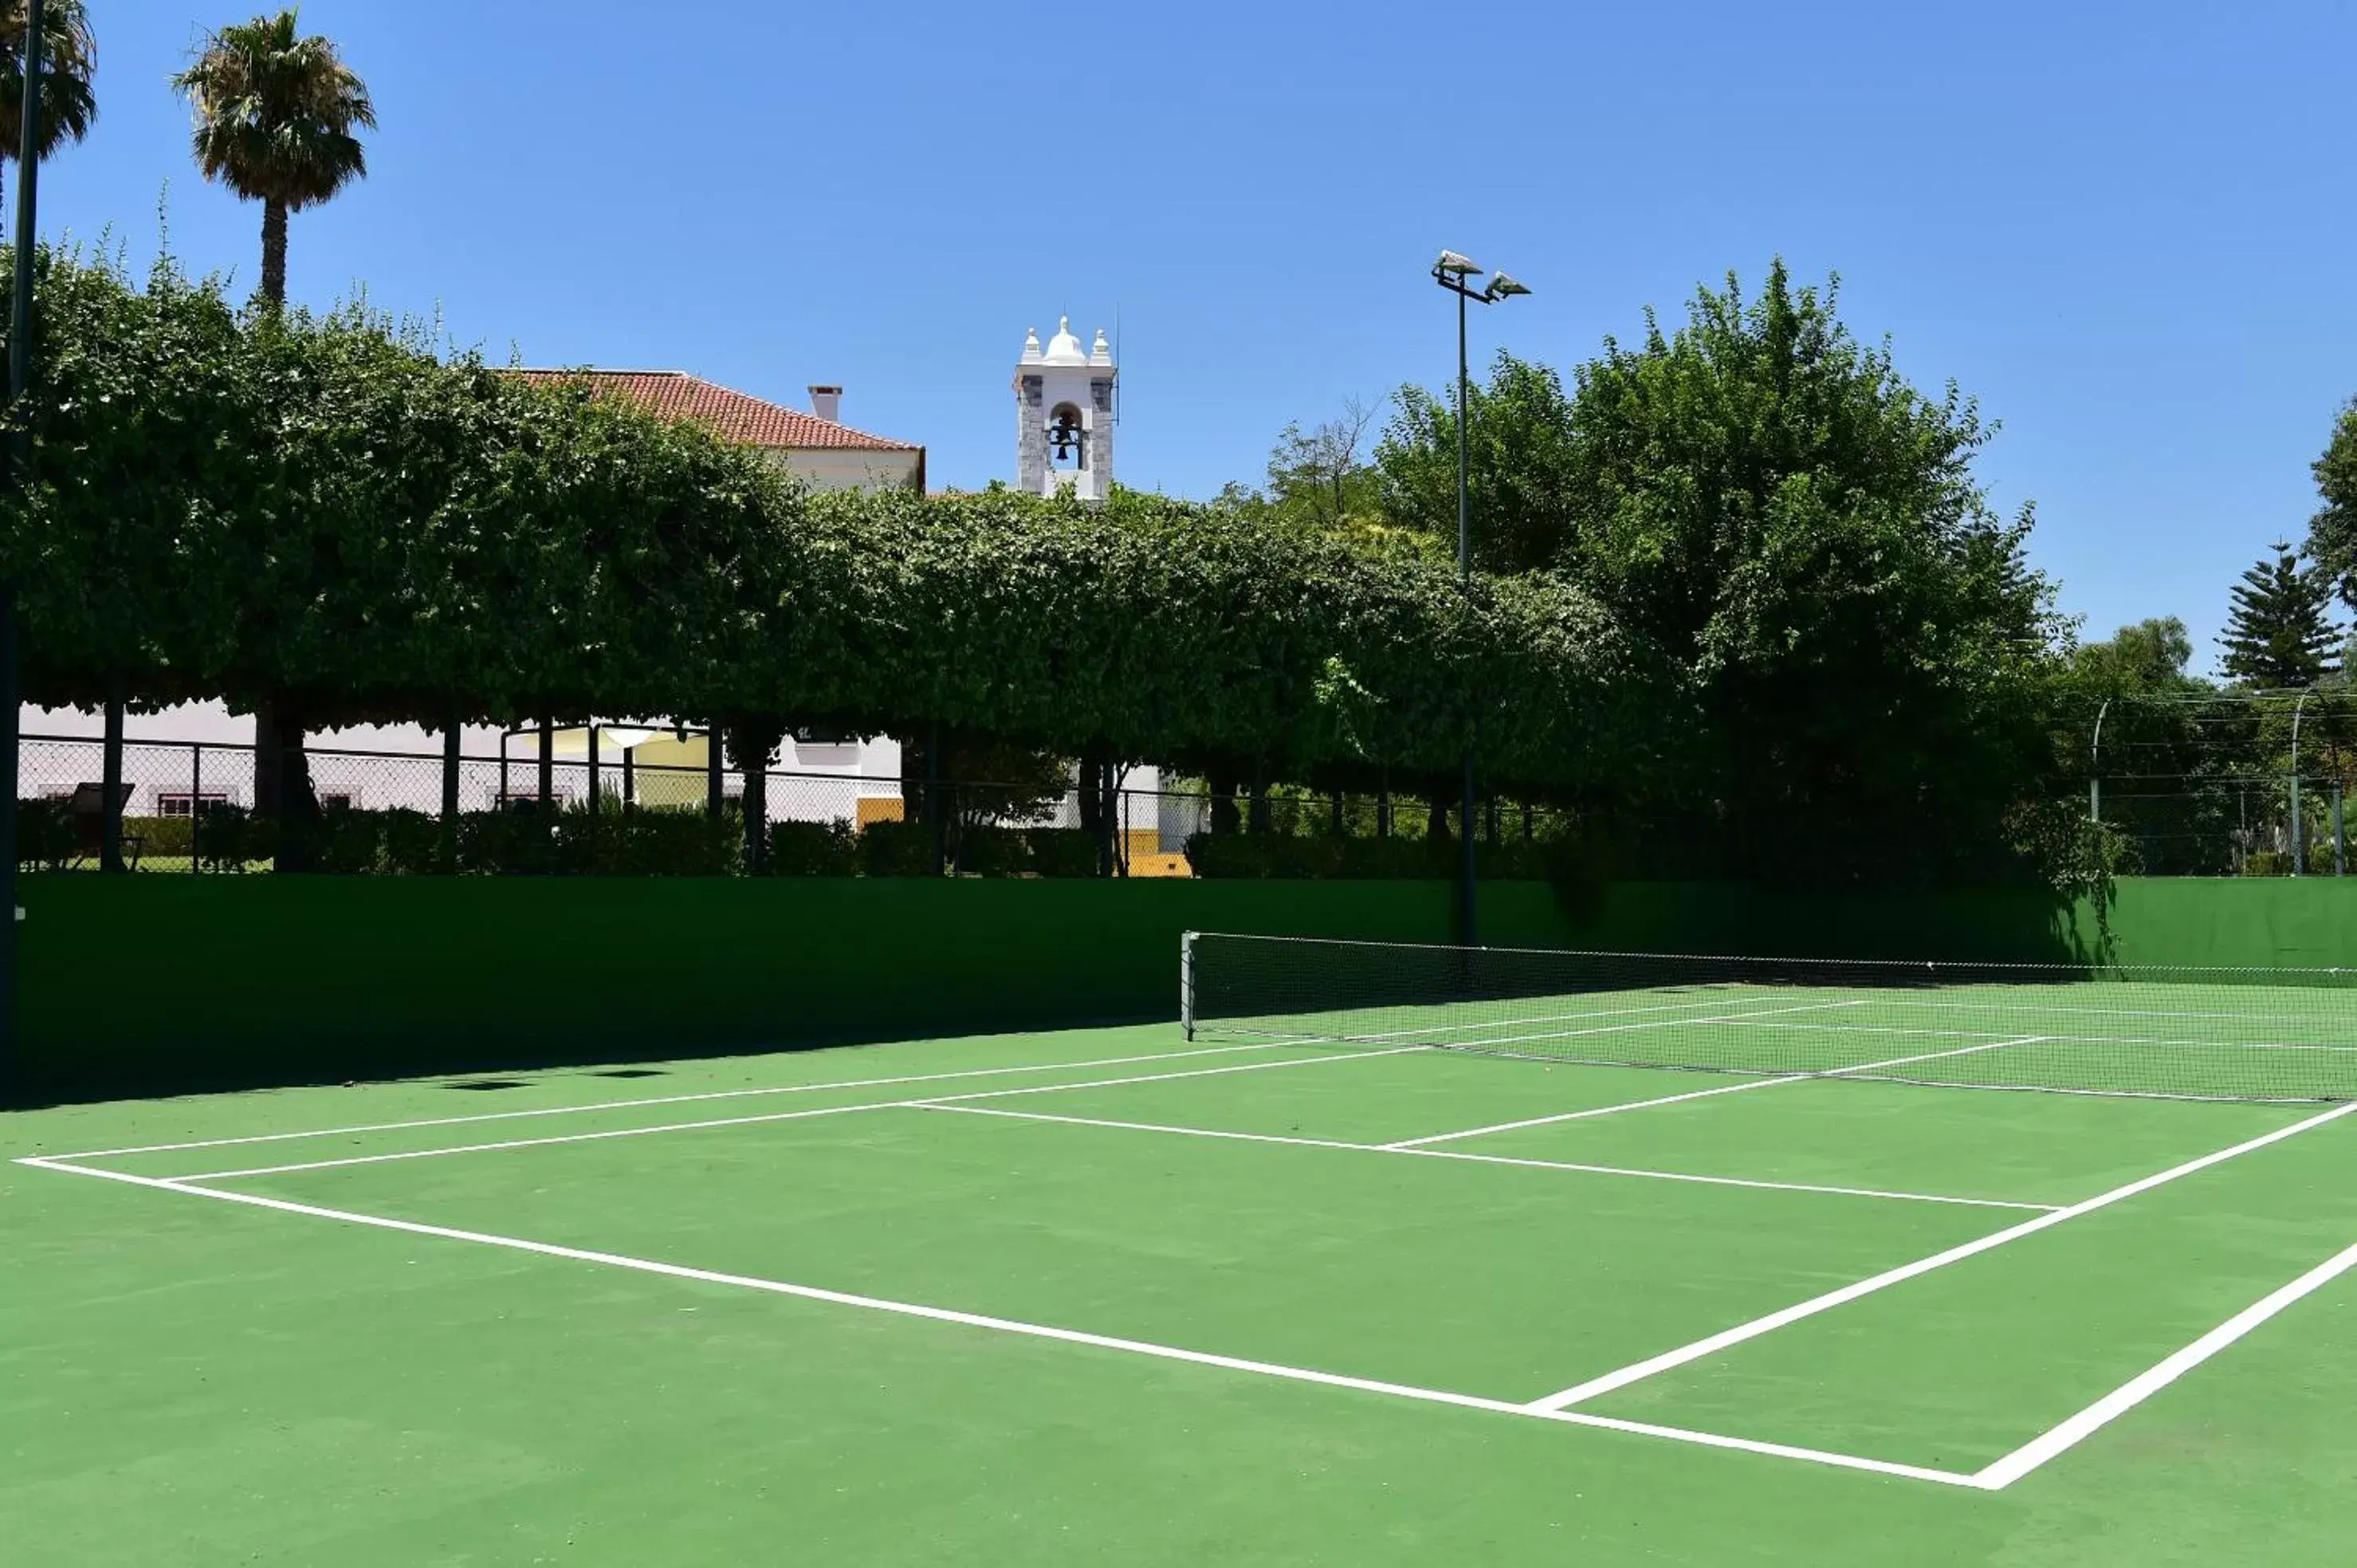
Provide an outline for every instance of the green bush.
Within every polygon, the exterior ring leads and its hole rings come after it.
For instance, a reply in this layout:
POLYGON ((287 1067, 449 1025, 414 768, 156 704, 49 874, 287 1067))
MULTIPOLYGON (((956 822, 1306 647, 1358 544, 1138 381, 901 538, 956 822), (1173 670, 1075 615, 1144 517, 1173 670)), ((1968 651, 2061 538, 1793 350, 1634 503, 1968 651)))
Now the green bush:
POLYGON ((60 870, 77 854, 77 834, 70 802, 60 800, 29 800, 18 801, 17 850, 19 863, 48 870, 60 870))
POLYGON ((444 824, 438 816, 413 810, 398 809, 383 812, 382 871, 398 875, 428 875, 450 871, 444 824))
POLYGON ((859 863, 859 843, 848 822, 840 819, 828 822, 780 822, 771 824, 769 843, 769 871, 773 875, 849 875, 856 874, 859 863))
POLYGON ((1078 828, 1035 828, 1028 831, 1029 868, 1040 876, 1058 878, 1091 877, 1100 874, 1101 841, 1096 832, 1078 828))
POLYGON ((857 835, 858 867, 862 874, 872 876, 906 876, 931 875, 933 861, 932 838, 930 827, 923 822, 879 822, 867 824, 857 835))
POLYGON ((2274 850, 2252 851, 2245 858, 2242 874, 2246 876, 2288 876, 2292 870, 2292 858, 2288 852, 2274 850))
MULTIPOLYGON (((1307 878, 1412 879, 1454 877, 1459 870, 1456 840, 1433 841, 1419 834, 1380 838, 1232 832, 1192 834, 1185 852, 1196 875, 1210 878, 1307 878)), ((1555 880, 1566 874, 1566 845, 1511 838, 1495 845, 1477 840, 1476 875, 1486 879, 1555 880)))
POLYGON ((274 858, 278 837, 274 822, 254 816, 247 808, 218 802, 206 808, 196 841, 198 869, 213 873, 241 874, 257 865, 265 865, 274 858))
POLYGON ((141 858, 187 858, 191 853, 194 822, 190 817, 133 816, 125 815, 123 825, 127 855, 133 841, 136 841, 141 858))
POLYGON ((1028 846, 1025 831, 991 824, 968 824, 960 831, 956 846, 955 867, 961 874, 994 877, 1010 876, 1028 869, 1028 846))

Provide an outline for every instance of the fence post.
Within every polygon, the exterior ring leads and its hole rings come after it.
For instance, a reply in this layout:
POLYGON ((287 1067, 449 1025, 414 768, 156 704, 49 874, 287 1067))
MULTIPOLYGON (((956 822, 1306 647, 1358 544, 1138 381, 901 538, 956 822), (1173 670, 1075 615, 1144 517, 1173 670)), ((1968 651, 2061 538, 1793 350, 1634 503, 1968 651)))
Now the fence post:
POLYGON ((102 761, 100 868, 104 873, 123 872, 124 764, 124 703, 112 690, 103 708, 103 735, 102 761))
POLYGON ((622 778, 621 789, 621 805, 626 813, 635 809, 635 747, 624 747, 621 762, 622 778))
POLYGON ((192 875, 201 871, 201 827, 205 811, 202 782, 203 744, 195 742, 192 746, 191 781, 189 805, 191 822, 189 868, 192 875))
POLYGON ((593 815, 597 811, 600 783, 600 767, 598 726, 594 720, 587 725, 587 811, 593 815))
POLYGON ((2290 786, 2291 875, 2297 877, 2305 874, 2305 843, 2301 807, 2301 789, 2299 776, 2296 772, 2292 775, 2290 786))
POLYGON ((440 807, 446 826, 455 828, 459 812, 462 736, 459 719, 455 708, 446 723, 443 747, 440 807))
POLYGON ((723 766, 724 737, 721 724, 716 719, 710 721, 707 728, 706 802, 707 817, 716 822, 723 816, 725 798, 723 766))
POLYGON ((2333 792, 2332 826, 2334 848, 2334 875, 2339 876, 2346 875, 2346 850, 2344 828, 2344 802, 2345 782, 2336 779, 2333 792))
POLYGON ((937 721, 929 727, 925 751, 924 790, 924 818, 929 832, 932 875, 938 877, 945 874, 946 863, 943 824, 940 803, 940 727, 937 721))
POLYGON ((543 716, 538 723, 539 751, 536 775, 537 810, 544 813, 552 809, 554 802, 554 722, 552 717, 543 716))

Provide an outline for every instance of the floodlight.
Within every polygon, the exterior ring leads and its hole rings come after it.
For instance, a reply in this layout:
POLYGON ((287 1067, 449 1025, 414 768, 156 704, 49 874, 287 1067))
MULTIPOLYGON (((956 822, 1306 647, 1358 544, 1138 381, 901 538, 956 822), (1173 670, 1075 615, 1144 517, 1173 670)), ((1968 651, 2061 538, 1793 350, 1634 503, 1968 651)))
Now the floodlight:
POLYGON ((1444 250, 1435 264, 1435 273, 1462 278, 1482 274, 1483 269, 1468 257, 1454 252, 1444 250))
POLYGON ((1526 295, 1532 292, 1528 286, 1512 278, 1509 274, 1500 272, 1494 275, 1486 289, 1487 295, 1493 299, 1502 298, 1513 295, 1526 295))

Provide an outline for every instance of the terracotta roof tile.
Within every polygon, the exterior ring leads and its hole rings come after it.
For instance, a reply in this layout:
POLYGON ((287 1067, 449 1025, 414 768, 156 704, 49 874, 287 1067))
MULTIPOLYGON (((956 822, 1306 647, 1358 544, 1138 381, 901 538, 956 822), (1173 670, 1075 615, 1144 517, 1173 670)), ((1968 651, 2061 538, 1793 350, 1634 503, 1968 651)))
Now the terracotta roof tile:
POLYGON ((904 451, 920 450, 916 446, 870 435, 713 383, 683 372, 594 370, 523 370, 509 372, 540 385, 575 381, 589 382, 599 394, 627 398, 667 419, 691 419, 706 424, 727 437, 764 448, 845 448, 904 451))

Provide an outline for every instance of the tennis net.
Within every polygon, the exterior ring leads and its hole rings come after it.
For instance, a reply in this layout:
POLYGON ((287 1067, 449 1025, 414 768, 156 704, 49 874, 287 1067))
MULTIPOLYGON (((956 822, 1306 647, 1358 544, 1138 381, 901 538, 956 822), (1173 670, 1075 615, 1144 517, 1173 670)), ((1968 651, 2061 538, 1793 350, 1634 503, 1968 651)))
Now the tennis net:
POLYGON ((1730 957, 1434 946, 1189 932, 1182 946, 1182 1016, 1189 1036, 1383 1047, 1411 1045, 1555 1061, 1770 1076, 1846 1077, 1951 1086, 2215 1100, 2326 1101, 2357 1099, 2357 970, 2050 965, 1730 957))

